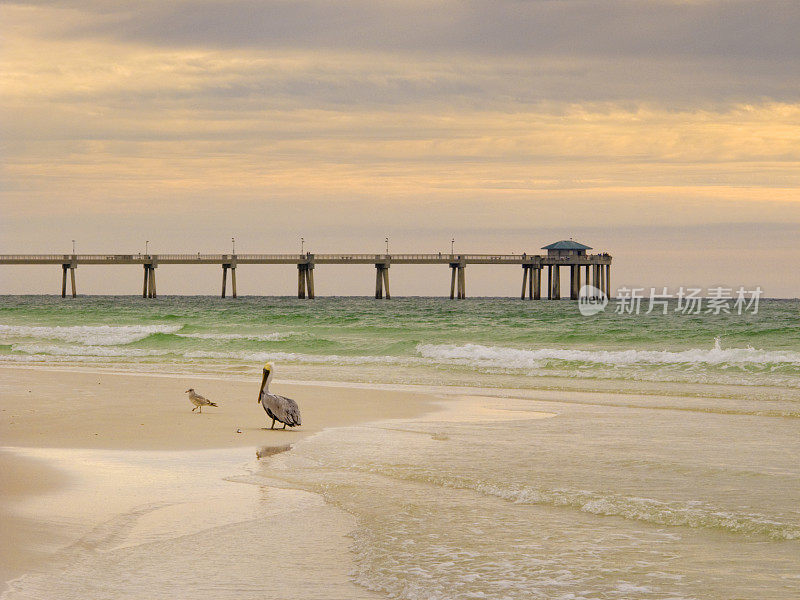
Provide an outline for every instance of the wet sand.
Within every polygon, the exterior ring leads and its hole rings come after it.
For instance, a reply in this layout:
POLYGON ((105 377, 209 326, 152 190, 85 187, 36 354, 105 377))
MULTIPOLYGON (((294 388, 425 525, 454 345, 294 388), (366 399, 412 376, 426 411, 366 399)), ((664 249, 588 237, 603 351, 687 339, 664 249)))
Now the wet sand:
POLYGON ((43 546, 49 542, 58 541, 58 533, 46 524, 14 513, 13 508, 23 502, 27 498, 48 493, 64 486, 68 479, 66 475, 42 461, 0 451, 0 531, 2 535, 0 546, 0 582, 4 582, 36 565, 44 556, 43 546))
MULTIPOLYGON (((0 370, 0 487, 0 529, 4 533, 0 556, 0 581, 6 582, 41 565, 54 550, 75 541, 74 536, 92 526, 92 514, 82 514, 81 504, 87 500, 81 486, 98 485, 85 465, 73 464, 83 459, 74 450, 140 451, 147 453, 243 448, 243 456, 254 456, 259 449, 285 446, 323 429, 378 420, 416 416, 435 409, 435 396, 406 392, 274 382, 271 391, 294 398, 301 407, 304 426, 294 430, 269 430, 269 421, 257 400, 259 380, 240 381, 33 369, 4 368, 0 370), (73 521, 83 521, 72 530, 55 518, 38 518, 43 511, 53 511, 54 502, 77 503, 63 511, 67 515, 74 510, 73 521), (185 392, 190 386, 219 405, 194 412, 185 392), (57 449, 64 449, 62 460, 57 449)), ((347 530, 347 518, 339 518, 328 533, 344 536, 347 530)), ((307 503, 309 499, 297 496, 298 503, 307 503)), ((346 569, 338 574, 346 579, 346 569)))

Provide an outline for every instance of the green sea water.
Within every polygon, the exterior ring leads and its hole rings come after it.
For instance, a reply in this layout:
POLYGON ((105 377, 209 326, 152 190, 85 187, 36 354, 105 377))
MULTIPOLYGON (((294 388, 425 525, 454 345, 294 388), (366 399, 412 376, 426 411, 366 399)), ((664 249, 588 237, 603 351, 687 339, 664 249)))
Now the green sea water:
POLYGON ((550 388, 646 391, 654 387, 680 394, 696 394, 700 386, 724 386, 726 390, 754 386, 788 390, 800 390, 800 300, 761 300, 757 312, 683 314, 671 303, 665 315, 660 308, 649 314, 618 314, 611 303, 603 313, 587 317, 580 314, 575 302, 480 298, 458 301, 436 298, 410 298, 381 301, 365 298, 320 298, 312 301, 283 298, 164 297, 154 300, 131 297, 90 296, 66 299, 49 296, 0 296, 0 363, 22 365, 56 364, 144 372, 232 374, 257 373, 268 359, 278 364, 278 378, 398 384, 459 385, 475 387, 550 388))

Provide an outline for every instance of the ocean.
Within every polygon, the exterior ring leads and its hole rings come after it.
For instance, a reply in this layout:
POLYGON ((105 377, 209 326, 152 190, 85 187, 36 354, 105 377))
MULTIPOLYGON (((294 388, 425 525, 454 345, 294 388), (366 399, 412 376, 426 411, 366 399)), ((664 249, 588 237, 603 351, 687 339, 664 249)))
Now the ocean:
MULTIPOLYGON (((575 302, 479 298, 466 300, 331 298, 320 299, 171 297, 149 300, 127 297, 1 297, 0 302, 0 364, 257 379, 264 361, 274 361, 278 380, 323 381, 385 387, 415 386, 441 395, 441 410, 419 418, 324 430, 263 461, 246 461, 230 454, 219 477, 260 488, 302 491, 347 516, 351 581, 376 597, 416 600, 493 598, 792 599, 800 596, 800 300, 762 300, 756 314, 682 314, 670 303, 667 313, 581 315, 575 302)), ((243 587, 237 593, 201 588, 185 590, 189 597, 265 597, 243 587)), ((212 545, 243 532, 240 521, 220 524, 206 542, 212 545)), ((176 589, 149 582, 148 597, 168 597, 176 589)), ((127 565, 146 560, 127 547, 127 565)), ((137 597, 116 590, 107 597, 137 597)))
POLYGON ((154 373, 257 374, 268 359, 280 364, 277 378, 289 379, 502 388, 658 391, 707 390, 709 385, 745 389, 747 395, 767 386, 780 396, 800 389, 800 300, 762 300, 757 314, 680 314, 673 303, 667 314, 618 314, 610 310, 590 317, 582 316, 574 302, 480 298, 457 301, 435 298, 412 298, 381 301, 363 298, 320 298, 312 301, 281 298, 162 297, 154 301, 133 297, 86 296, 73 300, 47 296, 0 296, 0 363, 19 365, 49 364, 154 373))

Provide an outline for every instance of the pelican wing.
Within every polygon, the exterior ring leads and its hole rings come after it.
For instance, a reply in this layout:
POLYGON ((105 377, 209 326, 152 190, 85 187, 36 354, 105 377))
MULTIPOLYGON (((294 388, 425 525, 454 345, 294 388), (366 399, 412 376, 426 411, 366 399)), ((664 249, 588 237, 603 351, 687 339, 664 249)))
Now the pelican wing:
POLYGON ((286 423, 290 426, 297 426, 301 425, 301 418, 299 408, 296 402, 292 399, 280 396, 283 404, 284 404, 283 409, 287 418, 286 423))
POLYGON ((296 402, 289 398, 274 394, 264 394, 262 397, 262 404, 270 417, 273 417, 280 422, 292 427, 301 425, 301 418, 299 408, 296 402))

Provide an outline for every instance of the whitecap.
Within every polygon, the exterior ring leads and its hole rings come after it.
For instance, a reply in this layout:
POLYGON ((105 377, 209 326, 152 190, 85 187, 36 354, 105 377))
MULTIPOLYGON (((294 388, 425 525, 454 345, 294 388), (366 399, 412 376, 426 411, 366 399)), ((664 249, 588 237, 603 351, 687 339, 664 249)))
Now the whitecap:
POLYGON ((771 351, 749 348, 735 348, 721 349, 718 338, 713 349, 695 348, 681 351, 655 350, 590 350, 547 348, 529 350, 525 349, 475 344, 456 345, 452 344, 420 344, 416 346, 417 353, 422 357, 452 364, 473 364, 484 367, 527 368, 538 368, 550 361, 557 361, 618 366, 631 365, 684 365, 688 366, 705 365, 765 366, 780 365, 800 366, 800 352, 788 351, 771 351))
POLYGON ((129 344, 159 333, 171 334, 180 330, 183 325, 122 325, 38 326, 0 325, 0 341, 7 343, 23 338, 34 338, 83 344, 89 346, 109 346, 129 344))
POLYGON ((293 332, 280 333, 282 332, 276 332, 267 334, 247 334, 225 333, 179 333, 175 336, 186 338, 209 340, 238 340, 261 341, 284 341, 297 334, 293 332))
POLYGON ((63 346, 43 344, 13 344, 11 348, 13 352, 19 352, 31 355, 68 356, 83 357, 137 357, 160 356, 166 355, 170 352, 166 350, 155 350, 101 346, 63 346))

